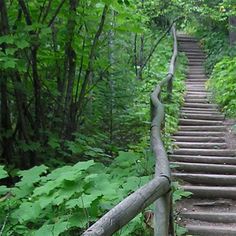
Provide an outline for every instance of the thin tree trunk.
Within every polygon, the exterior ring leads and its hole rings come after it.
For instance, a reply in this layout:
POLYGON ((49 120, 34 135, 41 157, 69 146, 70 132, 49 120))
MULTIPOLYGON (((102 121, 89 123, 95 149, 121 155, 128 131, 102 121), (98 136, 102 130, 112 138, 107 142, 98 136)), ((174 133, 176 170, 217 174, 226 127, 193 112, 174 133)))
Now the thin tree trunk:
MULTIPOLYGON (((35 105, 34 110, 35 108, 35 125, 36 129, 35 132, 36 137, 39 137, 39 131, 43 126, 43 113, 41 97, 41 83, 38 72, 38 62, 37 57, 38 47, 37 42, 38 38, 36 33, 34 31, 30 31, 30 35, 34 38, 33 44, 31 47, 31 65, 32 69, 33 85, 34 89, 35 105)), ((29 10, 26 5, 24 0, 18 0, 20 6, 23 12, 25 19, 27 25, 32 25, 32 21, 29 10)))
POLYGON ((134 40, 134 62, 135 68, 136 78, 138 78, 138 61, 137 57, 138 59, 137 50, 137 33, 135 33, 134 40))
POLYGON ((64 116, 63 120, 64 120, 63 124, 64 130, 64 137, 70 139, 71 137, 71 133, 73 132, 72 127, 72 116, 75 116, 73 106, 72 96, 74 83, 75 79, 76 65, 76 53, 72 46, 72 44, 74 37, 74 32, 76 24, 76 19, 75 19, 77 4, 78 6, 78 1, 76 0, 70 0, 70 17, 68 21, 68 39, 66 49, 67 58, 67 62, 65 63, 66 67, 67 68, 63 68, 67 71, 66 74, 67 88, 64 107, 64 116))
POLYGON ((86 70, 85 75, 80 92, 76 107, 76 111, 78 111, 78 114, 82 115, 82 110, 87 87, 92 70, 93 65, 94 61, 95 51, 97 47, 98 42, 104 27, 106 17, 108 9, 109 9, 108 5, 105 5, 103 11, 99 26, 97 31, 94 37, 93 41, 89 55, 89 59, 88 66, 86 70))
MULTIPOLYGON (((113 144, 114 120, 114 108, 115 102, 114 98, 115 94, 115 87, 114 89, 115 83, 113 73, 113 67, 115 63, 114 58, 114 32, 112 28, 113 28, 115 23, 114 21, 115 19, 114 12, 112 9, 111 14, 111 18, 112 18, 110 23, 111 27, 111 30, 109 31, 108 40, 108 44, 109 56, 108 54, 109 59, 109 63, 111 66, 111 73, 107 76, 109 76, 109 82, 108 80, 110 92, 110 113, 109 132, 109 143, 111 148, 113 144)), ((112 151, 111 149, 110 154, 112 157, 112 151)))
MULTIPOLYGON (((8 80, 8 73, 2 70, 0 70, 0 82, 1 100, 0 104, 1 108, 1 129, 2 139, 1 143, 2 147, 2 154, 1 154, 4 160, 7 164, 10 164, 12 160, 12 154, 13 150, 11 132, 12 132, 12 128, 11 124, 9 107, 8 100, 7 84, 8 80)), ((9 34, 9 28, 7 11, 5 2, 4 0, 0 0, 0 36, 6 35, 9 34)), ((5 43, 1 43, 0 47, 3 52, 5 52, 6 47, 5 43)))

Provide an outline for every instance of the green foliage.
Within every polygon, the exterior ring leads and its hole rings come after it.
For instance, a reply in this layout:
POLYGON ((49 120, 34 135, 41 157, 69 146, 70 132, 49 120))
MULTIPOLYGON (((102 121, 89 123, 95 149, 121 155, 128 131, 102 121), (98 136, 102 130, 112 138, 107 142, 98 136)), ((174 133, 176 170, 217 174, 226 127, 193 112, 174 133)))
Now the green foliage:
MULTIPOLYGON (((7 189, 11 196, 1 201, 1 219, 3 222, 5 213, 9 213, 9 218, 5 229, 6 235, 41 235, 44 233, 49 236, 52 235, 58 235, 63 232, 66 235, 71 233, 75 230, 82 230, 86 228, 90 222, 92 222, 102 215, 102 214, 120 201, 126 196, 150 180, 148 175, 144 176, 145 171, 143 168, 147 160, 141 158, 140 154, 129 152, 121 152, 109 168, 100 163, 96 163, 92 161, 79 162, 72 166, 64 166, 51 171, 45 166, 36 166, 31 169, 23 171, 17 173, 21 180, 12 187, 7 189)), ((135 229, 140 227, 140 215, 124 231, 127 235, 135 229)), ((1 165, 1 175, 3 179, 7 174, 1 165)))
POLYGON ((219 103, 223 110, 226 114, 227 115, 231 117, 236 117, 236 92, 235 94, 236 88, 236 57, 225 57, 216 64, 211 75, 210 81, 209 82, 209 86, 212 91, 217 103, 219 103))
MULTIPOLYGON (((152 178, 155 162, 149 148, 150 110, 149 98, 151 90, 165 77, 172 52, 172 38, 169 34, 159 45, 142 72, 142 79, 137 80, 137 72, 149 54, 151 49, 168 25, 174 15, 173 10, 178 1, 144 1, 144 2, 129 0, 64 1, 63 5, 59 0, 51 1, 35 0, 27 3, 26 8, 31 19, 31 24, 25 18, 25 12, 21 12, 19 2, 6 3, 8 33, 0 31, 0 69, 4 79, 1 83, 0 93, 6 94, 1 102, 7 109, 0 113, 1 125, 6 117, 8 127, 1 127, 1 160, 7 167, 0 166, 0 225, 4 225, 3 229, 4 235, 66 235, 77 235, 128 195, 147 182, 152 178), (104 12, 104 25, 101 24, 104 12), (72 2, 76 5, 74 10, 72 2)), ((174 85, 173 98, 171 104, 166 103, 166 92, 162 93, 166 111, 165 126, 161 132, 168 152, 172 150, 171 135, 177 128, 179 106, 183 103, 185 57, 180 55, 174 85)), ((120 235, 150 235, 143 224, 143 217, 141 213, 117 234, 120 235)), ((178 189, 175 194, 185 196, 178 189)))

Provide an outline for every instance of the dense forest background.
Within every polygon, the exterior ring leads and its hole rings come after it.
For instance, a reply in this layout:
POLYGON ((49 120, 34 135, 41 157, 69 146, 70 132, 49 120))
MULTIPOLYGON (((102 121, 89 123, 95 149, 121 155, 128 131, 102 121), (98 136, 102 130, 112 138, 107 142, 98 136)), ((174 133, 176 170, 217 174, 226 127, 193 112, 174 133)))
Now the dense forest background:
MULTIPOLYGON (((8 1, 0 0, 0 142, 0 179, 0 235, 78 235, 105 212, 130 193, 149 180, 153 173, 153 160, 149 148, 149 134, 150 122, 149 95, 154 87, 166 74, 172 51, 172 39, 169 29, 172 22, 178 19, 177 28, 181 31, 186 31, 199 37, 208 55, 206 69, 210 77, 209 88, 214 91, 215 98, 225 113, 230 117, 236 117, 236 52, 235 47, 236 5, 233 0, 210 1, 204 0, 195 1, 175 0, 168 1, 136 0, 53 0, 14 0, 8 1)), ((172 102, 166 105, 166 124, 162 131, 166 148, 170 153, 172 148, 170 135, 176 130, 178 121, 178 112, 183 100, 186 57, 179 53, 172 102)), ((140 215, 117 235, 150 235, 150 230, 140 215)), ((178 199, 185 194, 179 191, 174 198, 178 199)))

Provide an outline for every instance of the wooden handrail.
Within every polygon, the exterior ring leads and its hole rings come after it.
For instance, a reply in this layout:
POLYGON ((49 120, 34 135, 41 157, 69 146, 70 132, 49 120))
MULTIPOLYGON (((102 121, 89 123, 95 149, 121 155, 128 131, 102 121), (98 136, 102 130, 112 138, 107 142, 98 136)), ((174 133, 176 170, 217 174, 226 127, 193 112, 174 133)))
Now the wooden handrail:
MULTIPOLYGON (((174 73, 175 69, 175 65, 178 52, 176 31, 174 23, 172 30, 174 39, 174 43, 173 52, 169 67, 168 73, 165 79, 160 82, 156 87, 151 96, 151 140, 152 148, 154 155, 156 159, 155 174, 156 179, 161 176, 166 177, 171 184, 171 179, 170 168, 168 158, 161 137, 161 127, 164 121, 164 117, 165 115, 164 110, 164 106, 160 100, 162 88, 167 84, 168 98, 171 99, 172 87, 174 73)), ((165 236, 169 235, 169 228, 170 216, 171 208, 170 210, 171 202, 171 193, 169 192, 160 197, 155 203, 154 218, 154 236, 165 236)), ((171 232, 173 236, 175 232, 171 232)))
MULTIPOLYGON (((155 205, 154 236, 169 236, 169 227, 171 208, 171 196, 170 192, 171 188, 171 178, 169 163, 167 156, 161 137, 161 127, 164 120, 164 106, 159 99, 163 86, 166 85, 169 96, 171 99, 173 77, 175 69, 175 65, 177 54, 177 40, 175 26, 174 23, 172 29, 174 40, 174 47, 172 56, 169 67, 169 70, 166 78, 159 83, 151 94, 151 143, 153 152, 156 159, 155 176, 151 181, 127 197, 102 217, 82 234, 82 236, 109 236, 116 232, 129 222, 147 207, 156 201, 155 205)), ((175 235, 173 231, 171 235, 175 235)))

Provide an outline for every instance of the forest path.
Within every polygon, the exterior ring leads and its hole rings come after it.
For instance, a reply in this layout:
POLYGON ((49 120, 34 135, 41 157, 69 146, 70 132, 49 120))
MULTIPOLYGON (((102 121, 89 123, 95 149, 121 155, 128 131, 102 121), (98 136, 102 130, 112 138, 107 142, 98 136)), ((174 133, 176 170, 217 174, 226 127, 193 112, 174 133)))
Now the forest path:
POLYGON ((180 223, 189 229, 189 235, 218 236, 225 236, 236 235, 236 151, 229 148, 225 139, 227 131, 227 127, 224 120, 224 116, 220 112, 217 105, 210 102, 211 93, 206 89, 205 84, 207 80, 204 70, 203 64, 205 56, 196 39, 183 34, 178 37, 180 50, 186 53, 189 61, 189 69, 186 82, 187 88, 184 105, 181 111, 181 115, 178 132, 173 136, 177 147, 170 157, 171 163, 177 165, 173 171, 173 177, 178 179, 185 190, 193 193, 191 198, 180 201, 177 207, 180 218, 180 223))

